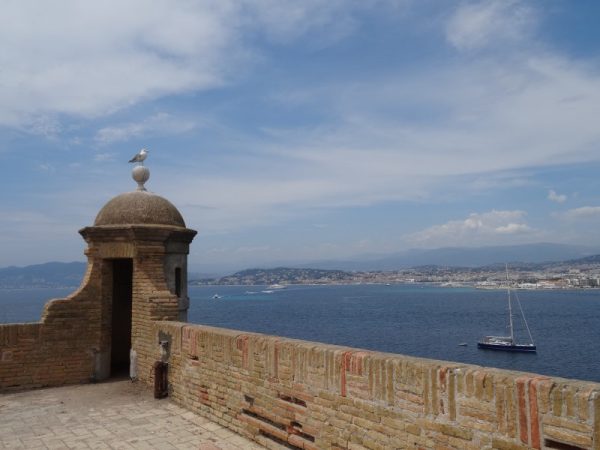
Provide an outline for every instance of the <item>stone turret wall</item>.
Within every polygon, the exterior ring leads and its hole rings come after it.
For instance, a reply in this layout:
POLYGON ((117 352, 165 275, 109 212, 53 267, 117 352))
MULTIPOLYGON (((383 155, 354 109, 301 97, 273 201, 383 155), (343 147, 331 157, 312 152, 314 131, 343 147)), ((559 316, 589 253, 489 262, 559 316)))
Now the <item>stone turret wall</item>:
POLYGON ((131 174, 138 185, 137 191, 120 194, 108 201, 97 215, 93 226, 83 228, 79 231, 87 243, 86 254, 88 261, 87 272, 79 290, 66 298, 50 301, 46 306, 41 321, 37 323, 0 325, 0 391, 96 381, 102 380, 126 370, 134 350, 137 357, 138 377, 145 381, 151 380, 153 363, 158 341, 153 334, 153 322, 159 320, 186 320, 189 303, 187 292, 187 255, 196 231, 186 228, 183 218, 175 206, 167 200, 146 190, 144 184, 149 178, 148 167, 136 166, 131 174))
POLYGON ((95 361, 101 347, 101 328, 107 324, 103 318, 102 300, 103 292, 100 275, 103 269, 101 262, 95 263, 90 261, 81 288, 66 298, 53 300, 47 303, 40 322, 23 324, 0 324, 0 391, 89 382, 94 377, 95 361))
POLYGON ((440 361, 421 359, 177 322, 154 322, 153 335, 169 339, 169 379, 172 397, 180 404, 270 448, 315 449, 529 449, 600 449, 600 384, 591 383, 440 361))
POLYGON ((132 346, 137 352, 138 377, 142 380, 150 380, 152 365, 157 360, 153 356, 158 346, 158 341, 153 332, 153 321, 178 318, 178 299, 169 289, 165 280, 164 265, 164 247, 159 247, 146 245, 139 248, 140 256, 134 263, 132 329, 132 346))
POLYGON ((96 241, 91 243, 86 252, 88 256, 88 268, 80 289, 66 298, 53 300, 47 303, 40 322, 24 324, 0 324, 0 391, 90 382, 108 378, 111 374, 111 323, 113 287, 112 280, 112 259, 130 258, 133 262, 132 289, 132 314, 131 345, 137 352, 139 378, 149 381, 157 343, 153 335, 152 322, 158 320, 177 320, 180 313, 180 301, 168 284, 165 261, 165 242, 173 233, 169 231, 141 228, 130 242, 104 242, 103 238, 113 239, 116 230, 95 230, 94 235, 96 241))

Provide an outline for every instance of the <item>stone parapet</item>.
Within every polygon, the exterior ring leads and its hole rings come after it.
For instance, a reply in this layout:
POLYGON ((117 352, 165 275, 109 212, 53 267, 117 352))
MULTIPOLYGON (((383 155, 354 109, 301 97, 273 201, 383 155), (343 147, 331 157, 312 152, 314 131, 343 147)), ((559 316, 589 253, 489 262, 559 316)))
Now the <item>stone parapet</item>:
MULTIPOLYGON (((169 378, 172 397, 180 404, 270 448, 315 449, 542 449, 600 449, 600 384, 442 361, 430 360, 176 322, 153 322, 154 339, 169 340, 169 378)), ((155 358, 160 357, 156 345, 155 358)))

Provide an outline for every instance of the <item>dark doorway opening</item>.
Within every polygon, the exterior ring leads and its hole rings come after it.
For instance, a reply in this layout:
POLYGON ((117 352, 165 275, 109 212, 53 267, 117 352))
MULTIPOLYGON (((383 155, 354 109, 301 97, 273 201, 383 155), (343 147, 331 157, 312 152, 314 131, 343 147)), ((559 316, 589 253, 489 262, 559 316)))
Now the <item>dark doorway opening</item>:
POLYGON ((175 271, 175 293, 178 298, 182 297, 181 296, 181 287, 182 283, 181 276, 181 268, 176 268, 175 271))
POLYGON ((129 366, 129 353, 131 346, 132 312, 132 287, 133 265, 132 259, 117 259, 112 261, 113 267, 112 274, 113 284, 111 330, 111 376, 122 376, 127 375, 129 366))

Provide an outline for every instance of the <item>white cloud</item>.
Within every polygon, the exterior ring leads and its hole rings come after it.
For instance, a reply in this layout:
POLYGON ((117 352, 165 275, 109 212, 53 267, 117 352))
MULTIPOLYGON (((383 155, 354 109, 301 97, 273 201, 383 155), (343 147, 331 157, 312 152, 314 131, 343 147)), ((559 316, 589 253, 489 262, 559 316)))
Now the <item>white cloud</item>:
POLYGON ((94 156, 94 161, 97 162, 111 162, 115 160, 115 154, 113 153, 99 153, 94 156))
POLYGON ((0 19, 0 66, 4 69, 0 73, 0 123, 11 125, 28 125, 37 118, 60 113, 85 116, 102 115, 142 100, 192 89, 201 89, 219 85, 224 80, 220 52, 230 46, 234 38, 222 22, 228 17, 227 7, 208 2, 191 5, 185 2, 173 3, 162 0, 153 3, 152 9, 143 1, 87 3, 83 8, 78 2, 66 0, 58 4, 41 5, 37 2, 25 0, 3 5, 3 13, 0 19))
POLYGON ((600 155, 590 143, 600 143, 600 131, 594 118, 600 116, 600 76, 572 60, 547 56, 527 58, 509 67, 504 67, 501 62, 473 62, 441 68, 436 72, 422 72, 396 80, 385 79, 367 83, 340 84, 315 91, 314 102, 326 105, 337 114, 337 123, 311 129, 271 130, 272 149, 298 163, 308 164, 310 170, 329 174, 329 180, 369 184, 364 193, 383 187, 390 197, 400 196, 416 177, 428 177, 426 184, 432 186, 431 181, 448 182, 443 177, 477 174, 486 175, 532 167, 599 160, 600 155), (414 117, 413 109, 432 111, 425 122, 414 117), (565 104, 565 99, 577 97, 576 101, 565 104))
MULTIPOLYGON (((149 187, 184 205, 186 217, 208 232, 284 221, 304 213, 310 208, 344 207, 402 200, 418 200, 447 195, 454 190, 479 192, 527 182, 519 172, 525 167, 599 160, 594 143, 600 142, 600 132, 594 119, 600 116, 600 76, 586 65, 559 55, 530 53, 506 63, 503 57, 441 65, 435 71, 415 69, 409 72, 372 78, 364 82, 337 81, 333 84, 281 86, 281 96, 274 91, 273 98, 300 98, 304 108, 325 109, 330 120, 314 127, 263 130, 263 135, 241 135, 239 129, 226 133, 239 149, 235 156, 205 163, 190 153, 185 165, 163 169, 169 182, 157 187, 155 177, 149 187), (193 206, 199 202, 213 209, 210 213, 193 206), (427 111, 426 120, 414 111, 427 111), (470 177, 480 181, 464 183, 470 177)), ((205 19, 220 31, 203 42, 214 51, 243 46, 238 40, 243 29, 263 22, 266 34, 274 26, 270 39, 289 39, 325 28, 334 16, 331 7, 346 17, 350 13, 342 8, 344 2, 322 3, 316 1, 288 7, 302 9, 275 26, 278 9, 268 12, 269 0, 248 7, 250 17, 245 19, 236 3, 224 1, 204 16, 201 7, 186 17, 183 31, 205 19), (223 27, 223 18, 231 18, 230 27, 223 27)), ((176 2, 163 23, 144 9, 140 17, 118 16, 128 24, 118 22, 114 32, 122 41, 119 45, 93 28, 90 45, 105 46, 108 54, 132 47, 134 52, 154 54, 157 69, 180 60, 183 71, 196 67, 201 75, 207 67, 222 67, 202 58, 207 51, 197 40, 203 40, 195 32, 181 37, 172 14, 183 14, 183 4, 176 2), (135 44, 147 27, 150 45, 139 49, 135 44), (176 55, 162 62, 158 49, 164 47, 165 55, 176 55)), ((98 131, 94 139, 100 144, 109 144, 156 133, 180 133, 202 125, 193 120, 158 112, 145 120, 108 126, 98 131)), ((128 70, 126 79, 108 78, 121 92, 129 92, 127 82, 144 84, 153 72, 128 70)), ((170 90, 146 90, 150 98, 188 88, 175 78, 169 82, 170 90)), ((519 222, 511 221, 496 225, 504 236, 518 229, 519 222)), ((217 78, 223 83, 228 75, 224 68, 217 78)), ((156 8, 167 8, 167 3, 158 2, 156 8)), ((75 57, 64 48, 68 61, 75 57)), ((39 24, 47 33, 49 25, 39 24)))
POLYGON ((525 212, 517 210, 511 211, 503 211, 494 210, 484 213, 473 213, 463 220, 453 220, 441 225, 436 225, 415 233, 405 236, 406 241, 410 244, 426 247, 438 247, 462 245, 468 246, 504 243, 515 243, 516 235, 531 234, 534 230, 524 223, 525 212))
POLYGON ((441 65, 435 70, 414 71, 387 78, 372 79, 364 83, 337 82, 308 89, 288 90, 280 98, 301 99, 303 104, 326 110, 336 121, 310 129, 270 130, 272 139, 289 155, 297 159, 329 164, 332 168, 349 165, 362 172, 378 167, 383 173, 395 170, 396 174, 459 175, 467 173, 486 173, 548 165, 599 160, 596 144, 600 141, 600 132, 594 118, 600 116, 600 75, 586 64, 563 56, 546 53, 528 53, 508 62, 503 57, 441 65), (426 119, 414 111, 427 111, 426 119))
POLYGON ((317 43, 332 36, 342 37, 353 29, 353 13, 358 9, 372 6, 376 1, 311 0, 303 2, 266 0, 211 0, 199 2, 158 0, 149 4, 142 0, 87 2, 83 5, 75 0, 66 0, 56 3, 42 3, 31 0, 3 2, 0 23, 0 124, 23 128, 40 133, 54 132, 56 127, 52 125, 57 115, 92 117, 102 116, 131 105, 169 95, 221 86, 244 72, 253 59, 256 49, 249 47, 247 35, 265 35, 275 42, 295 39, 308 33, 317 43))
POLYGON ((198 125, 195 121, 183 118, 178 118, 166 113, 158 113, 149 117, 142 121, 107 127, 101 129, 96 133, 95 140, 102 144, 109 144, 120 141, 126 141, 133 138, 146 137, 152 137, 158 135, 178 134, 193 130, 198 125))
MULTIPOLYGON (((259 225, 282 223, 300 214, 308 208, 322 206, 335 199, 339 188, 335 183, 323 180, 295 177, 289 180, 260 179, 245 175, 238 175, 237 179, 207 175, 183 178, 174 174, 165 176, 167 181, 152 185, 160 194, 172 199, 176 199, 187 221, 207 233, 221 233, 242 228, 249 228, 259 225), (200 199, 202 203, 201 207, 195 206, 200 199)), ((268 172, 268 168, 263 166, 262 173, 268 172)), ((249 173, 254 170, 249 168, 249 173)))
MULTIPOLYGON (((590 64, 529 45, 527 27, 535 23, 535 14, 517 1, 462 2, 445 29, 447 40, 459 49, 470 50, 522 41, 523 47, 507 56, 513 48, 478 59, 438 59, 435 66, 414 64, 401 71, 377 69, 353 82, 343 74, 333 84, 301 84, 302 76, 289 82, 294 85, 274 84, 268 95, 273 99, 302 106, 302 112, 323 111, 326 118, 318 126, 263 130, 261 135, 232 130, 230 138, 236 154, 199 153, 200 145, 161 168, 163 183, 156 170, 149 187, 177 203, 189 223, 208 234, 289 220, 315 208, 345 207, 402 200, 437 199, 457 190, 476 192, 526 184, 535 178, 524 176, 524 168, 599 160, 600 75, 590 64)), ((276 46, 296 39, 332 42, 352 32, 357 25, 354 11, 374 5, 371 1, 222 0, 195 2, 157 0, 150 9, 142 0, 123 2, 110 1, 80 5, 66 0, 52 7, 25 0, 4 5, 0 24, 0 124, 34 127, 37 133, 49 135, 62 132, 58 120, 63 114, 88 117, 100 116, 137 103, 170 95, 222 86, 241 76, 260 48, 249 46, 265 38, 276 46)), ((431 245, 447 245, 447 239, 467 245, 502 240, 509 241, 535 233, 519 215, 500 219, 502 211, 491 211, 429 228, 409 238, 431 245)), ((176 134, 201 126, 196 119, 152 112, 146 120, 112 123, 98 131, 94 141, 102 146, 155 134, 176 134)), ((109 153, 99 153, 96 158, 109 158, 109 153)))
POLYGON ((585 206, 582 207, 571 209, 559 214, 559 216, 570 220, 578 220, 593 219, 600 218, 600 206, 585 206))
POLYGON ((549 190, 547 198, 551 201, 558 203, 563 203, 567 200, 567 196, 563 194, 558 194, 553 190, 549 190))
MULTIPOLYGON (((365 83, 340 83, 316 87, 312 94, 304 91, 304 105, 326 108, 333 121, 314 127, 264 130, 260 137, 238 136, 244 150, 244 160, 229 159, 215 172, 204 171, 203 167, 183 168, 171 178, 177 181, 167 186, 175 198, 185 191, 186 203, 198 203, 197 198, 220 211, 210 216, 197 214, 205 230, 247 225, 246 215, 253 216, 252 222, 275 223, 305 212, 307 208, 343 207, 406 200, 419 200, 477 193, 525 185, 532 182, 535 167, 596 161, 600 158, 594 143, 600 142, 600 132, 594 117, 600 117, 600 77, 583 66, 562 57, 528 58, 508 68, 497 62, 473 62, 440 68, 437 72, 419 72, 401 79, 382 79, 365 83), (423 121, 412 115, 413 107, 436 112, 423 121), (566 103, 565 98, 578 98, 566 103)), ((505 235, 516 228, 503 229, 505 235)))
POLYGON ((389 11, 401 10, 412 0, 305 0, 301 1, 293 0, 238 0, 245 18, 245 23, 250 23, 251 28, 258 29, 271 40, 278 43, 284 43, 302 37, 309 40, 311 45, 325 46, 338 40, 353 32, 359 23, 355 13, 375 8, 390 7, 389 11))
POLYGON ((527 233, 533 230, 527 225, 522 223, 509 223, 509 224, 497 227, 495 229, 496 232, 502 234, 508 234, 527 233))
POLYGON ((456 10, 448 22, 446 29, 446 38, 452 45, 461 50, 472 50, 487 46, 492 43, 496 45, 505 45, 509 42, 518 42, 529 33, 535 22, 535 16, 529 6, 517 0, 491 0, 478 2, 463 2, 456 10))
POLYGON ((342 36, 352 31, 355 24, 350 16, 342 12, 345 6, 355 7, 357 2, 353 1, 348 2, 343 0, 331 0, 327 2, 320 0, 307 0, 300 2, 292 0, 254 0, 255 7, 248 8, 253 21, 262 24, 269 38, 278 42, 291 40, 297 38, 308 31, 320 26, 330 26, 335 28, 333 36, 342 36))
POLYGON ((55 172, 55 168, 52 164, 45 162, 37 165, 37 170, 44 172, 55 172))

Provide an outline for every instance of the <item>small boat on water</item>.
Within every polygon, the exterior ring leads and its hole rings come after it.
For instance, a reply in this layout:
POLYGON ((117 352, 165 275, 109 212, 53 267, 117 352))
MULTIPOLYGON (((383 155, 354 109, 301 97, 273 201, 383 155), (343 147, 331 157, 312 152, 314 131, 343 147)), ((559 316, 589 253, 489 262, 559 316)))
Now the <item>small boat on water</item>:
POLYGON ((218 294, 214 294, 212 297, 212 299, 220 299, 223 297, 218 294))
POLYGON ((478 342, 478 348, 482 349, 495 350, 509 351, 514 352, 531 352, 535 353, 537 350, 536 345, 532 343, 522 344, 515 343, 514 338, 501 336, 486 336, 482 341, 478 342))
POLYGON ((478 348, 488 350, 496 350, 514 352, 526 352, 535 353, 537 350, 535 345, 522 308, 520 301, 516 292, 514 294, 521 316, 523 322, 529 336, 530 343, 517 343, 514 332, 511 291, 508 275, 508 269, 506 265, 507 292, 508 296, 509 326, 510 334, 509 336, 486 336, 477 344, 478 348))

